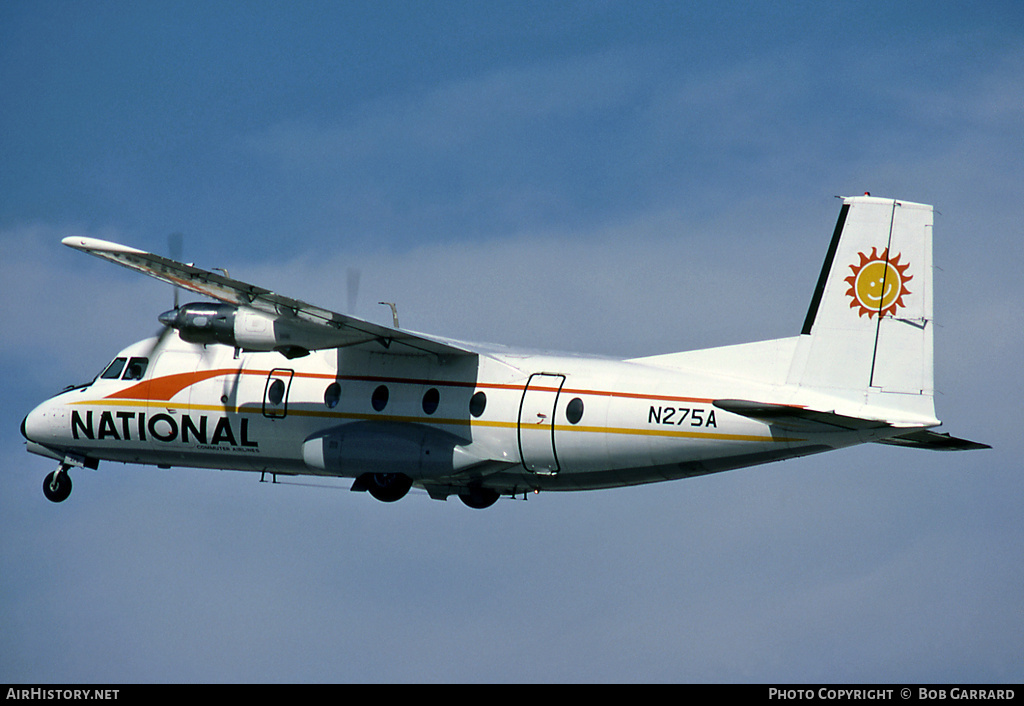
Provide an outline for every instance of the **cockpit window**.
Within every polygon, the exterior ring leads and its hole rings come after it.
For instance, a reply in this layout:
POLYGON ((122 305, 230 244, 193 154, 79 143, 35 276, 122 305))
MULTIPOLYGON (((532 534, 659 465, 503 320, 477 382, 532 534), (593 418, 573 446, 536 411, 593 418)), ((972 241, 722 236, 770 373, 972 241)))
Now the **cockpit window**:
POLYGON ((134 357, 130 359, 123 357, 118 357, 99 375, 103 379, 113 380, 120 379, 128 381, 142 379, 148 366, 148 358, 142 357, 134 357))
POLYGON ((143 377, 148 366, 148 358, 140 357, 132 357, 129 362, 126 370, 122 378, 124 380, 138 380, 143 377))
POLYGON ((122 357, 118 357, 104 370, 100 377, 103 379, 118 379, 120 376, 125 365, 127 359, 122 357))

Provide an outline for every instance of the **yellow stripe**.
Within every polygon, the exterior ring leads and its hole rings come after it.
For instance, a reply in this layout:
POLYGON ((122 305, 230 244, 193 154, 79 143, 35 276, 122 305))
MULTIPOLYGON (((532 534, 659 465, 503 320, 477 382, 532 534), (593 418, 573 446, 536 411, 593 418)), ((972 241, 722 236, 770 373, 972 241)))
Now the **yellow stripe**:
MULTIPOLYGON (((555 425, 554 429, 559 432, 569 432, 624 435, 754 442, 779 442, 802 441, 806 439, 700 431, 684 431, 655 428, 649 429, 597 426, 555 425)), ((450 426, 516 429, 520 425, 515 421, 499 421, 472 419, 434 418, 392 415, 371 415, 355 413, 289 409, 286 415, 307 418, 428 424, 434 426, 450 426)), ((77 401, 70 404, 118 407, 148 407, 189 411, 246 414, 262 414, 262 406, 227 407, 222 405, 176 404, 151 404, 147 401, 131 400, 94 400, 90 401, 77 401)), ((550 431, 550 424, 536 427, 536 431, 550 431)), ((529 430, 535 428, 526 424, 522 429, 529 430)))
POLYGON ((684 438, 713 439, 717 440, 762 442, 775 441, 794 441, 798 439, 776 438, 770 436, 729 434, 716 432, 703 432, 656 429, 644 429, 582 426, 555 425, 556 431, 579 431, 610 434, 623 434, 641 436, 654 436, 684 438))

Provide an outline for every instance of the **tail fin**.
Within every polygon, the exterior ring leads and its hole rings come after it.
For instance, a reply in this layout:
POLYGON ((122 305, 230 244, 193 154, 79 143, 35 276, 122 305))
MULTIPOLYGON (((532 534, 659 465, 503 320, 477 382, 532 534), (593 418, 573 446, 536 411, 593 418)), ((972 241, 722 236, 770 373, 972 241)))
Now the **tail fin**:
POLYGON ((933 390, 932 236, 933 214, 932 206, 867 196, 845 199, 805 322, 789 375, 789 382, 854 401, 895 410, 916 418, 934 419, 933 390))

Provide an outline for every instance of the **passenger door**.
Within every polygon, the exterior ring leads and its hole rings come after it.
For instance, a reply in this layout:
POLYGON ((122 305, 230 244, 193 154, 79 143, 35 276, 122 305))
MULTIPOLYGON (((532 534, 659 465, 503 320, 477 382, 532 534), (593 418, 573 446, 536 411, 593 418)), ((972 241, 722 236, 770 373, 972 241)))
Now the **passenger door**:
POLYGON ((560 374, 538 373, 530 376, 521 401, 518 423, 518 437, 520 453, 523 465, 530 472, 545 475, 557 474, 559 467, 555 446, 554 426, 556 404, 566 376, 560 374))

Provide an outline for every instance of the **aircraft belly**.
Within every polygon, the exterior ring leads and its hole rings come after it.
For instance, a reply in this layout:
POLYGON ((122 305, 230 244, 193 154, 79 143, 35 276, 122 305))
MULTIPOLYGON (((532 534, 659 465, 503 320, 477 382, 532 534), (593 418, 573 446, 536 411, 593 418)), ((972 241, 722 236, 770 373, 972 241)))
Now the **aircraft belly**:
POLYGON ((237 471, 266 472, 285 474, 314 474, 302 464, 296 464, 294 458, 266 456, 241 456, 212 451, 182 450, 178 452, 169 453, 165 451, 133 450, 127 449, 107 449, 99 453, 88 453, 90 457, 94 456, 100 460, 133 464, 152 465, 163 467, 182 467, 237 471))
POLYGON ((522 492, 533 489, 551 491, 593 490, 640 485, 670 480, 678 480, 824 452, 835 447, 822 443, 801 445, 751 445, 741 449, 735 447, 729 455, 708 456, 653 465, 581 470, 565 470, 554 476, 537 477, 533 474, 500 472, 487 477, 486 485, 506 493, 522 492))

